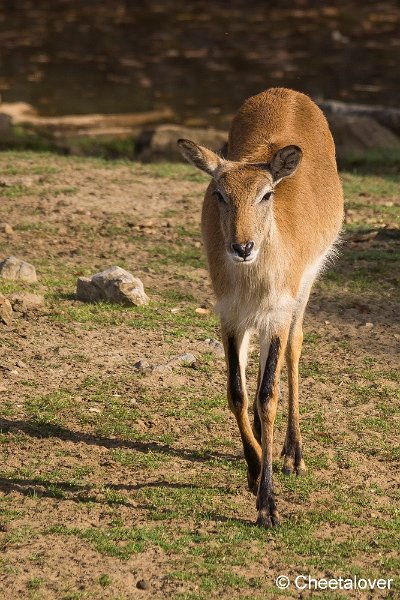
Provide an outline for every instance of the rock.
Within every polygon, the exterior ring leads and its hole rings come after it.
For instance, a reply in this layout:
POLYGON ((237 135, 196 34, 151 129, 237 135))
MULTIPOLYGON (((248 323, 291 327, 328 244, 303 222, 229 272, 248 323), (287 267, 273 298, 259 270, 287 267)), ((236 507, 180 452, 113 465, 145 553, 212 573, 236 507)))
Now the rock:
POLYGON ((17 280, 24 281, 29 283, 33 283, 37 281, 36 271, 34 266, 28 263, 13 256, 11 256, 0 262, 0 277, 11 280, 17 280))
POLYGON ((209 338, 205 340, 205 343, 209 345, 211 349, 215 352, 215 354, 219 356, 224 357, 224 348, 222 343, 215 339, 211 339, 209 338))
POLYGON ((181 365, 186 366, 195 366, 196 364, 196 358, 193 354, 189 353, 185 353, 185 354, 180 355, 173 358, 169 361, 168 362, 165 366, 169 367, 181 365))
POLYGON ((168 372, 172 372, 172 365, 168 364, 163 364, 165 365, 156 365, 151 368, 151 372, 155 374, 158 374, 168 372))
POLYGON ((141 590, 148 590, 150 587, 149 582, 143 579, 141 580, 140 580, 136 583, 136 587, 141 590))
POLYGON ((166 124, 144 129, 138 137, 136 141, 136 147, 139 160, 145 161, 159 161, 163 160, 178 161, 184 161, 178 149, 177 142, 178 138, 188 138, 215 151, 220 151, 226 143, 228 136, 226 132, 214 129, 194 129, 176 125, 170 125, 166 124))
POLYGON ((133 364, 133 369, 142 373, 148 372, 151 368, 150 364, 145 360, 140 360, 133 364))
POLYGON ((33 310, 38 310, 44 307, 44 298, 43 296, 26 292, 18 293, 12 294, 9 298, 14 311, 25 314, 33 310))
POLYGON ((196 367, 197 363, 196 357, 190 353, 184 353, 186 354, 179 355, 172 358, 167 362, 163 364, 155 364, 151 365, 145 360, 140 360, 133 365, 133 368, 139 372, 145 374, 156 374, 171 373, 174 367, 179 366, 185 366, 196 367))
POLYGON ((358 116, 364 116, 372 118, 384 127, 400 136, 400 109, 376 105, 367 105, 348 103, 332 100, 318 101, 317 103, 324 112, 329 120, 331 115, 358 116))
POLYGON ((185 366, 196 367, 197 363, 196 357, 190 353, 184 353, 186 354, 179 355, 172 358, 167 362, 162 364, 155 364, 151 365, 145 360, 140 360, 136 362, 133 366, 133 368, 140 373, 149 375, 150 374, 156 374, 171 373, 176 366, 185 366))
POLYGON ((12 320, 13 312, 12 306, 8 299, 0 293, 0 322, 4 323, 6 325, 10 325, 12 320))
POLYGON ((14 234, 14 231, 10 224, 3 222, 4 223, 0 223, 0 232, 4 234, 9 236, 14 234))
POLYGON ((366 152, 371 150, 387 148, 400 148, 400 138, 395 135, 392 131, 381 125, 373 118, 366 116, 339 114, 334 113, 328 116, 328 120, 335 143, 336 147, 336 151, 339 159, 351 156, 361 155, 366 152))
POLYGON ((140 306, 148 303, 149 299, 144 290, 143 284, 140 279, 136 278, 129 272, 117 266, 114 266, 104 271, 96 274, 89 278, 79 277, 77 281, 76 297, 79 300, 91 302, 106 301, 128 305, 140 306))

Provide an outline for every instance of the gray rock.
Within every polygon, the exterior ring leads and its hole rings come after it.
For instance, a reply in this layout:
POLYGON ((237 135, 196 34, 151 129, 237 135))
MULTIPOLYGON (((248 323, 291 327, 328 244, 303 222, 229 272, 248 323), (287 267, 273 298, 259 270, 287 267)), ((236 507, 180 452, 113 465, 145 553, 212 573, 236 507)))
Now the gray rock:
POLYGON ((140 360, 133 364, 133 369, 141 373, 151 372, 151 367, 147 360, 140 360))
POLYGON ((317 101, 317 103, 326 115, 329 121, 331 115, 364 116, 372 118, 384 127, 399 135, 400 135, 400 109, 377 105, 368 105, 348 103, 334 100, 317 101))
POLYGON ((13 310, 20 313, 25 314, 33 310, 41 310, 44 306, 44 298, 43 296, 26 292, 21 293, 17 293, 13 294, 9 297, 13 310))
POLYGON ((1 294, 0 295, 0 322, 1 322, 7 325, 10 325, 12 320, 13 312, 11 304, 7 298, 1 294))
POLYGON ((172 365, 168 364, 161 364, 159 365, 155 365, 151 368, 151 372, 157 374, 168 372, 172 372, 173 368, 172 369, 172 365))
POLYGON ((224 357, 224 348, 222 343, 215 339, 209 338, 205 340, 205 343, 214 351, 217 356, 224 357))
POLYGON ((334 113, 328 116, 328 121, 335 142, 338 159, 343 158, 360 155, 370 150, 389 148, 400 148, 400 139, 392 131, 381 125, 375 119, 365 116, 338 114, 334 113))
POLYGON ((147 304, 149 299, 144 290, 143 283, 137 278, 127 271, 117 266, 114 266, 102 272, 95 274, 91 278, 79 277, 77 281, 76 298, 80 300, 89 302, 108 301, 121 304, 139 306, 147 304))
POLYGON ((228 136, 227 132, 210 128, 211 129, 202 129, 190 128, 178 125, 172 125, 167 124, 145 129, 141 132, 136 142, 136 146, 139 159, 143 161, 158 161, 162 160, 179 161, 184 162, 177 145, 178 138, 187 138, 218 152, 225 146, 228 136))
POLYGON ((186 354, 179 355, 172 358, 167 362, 162 364, 155 364, 151 365, 145 360, 140 360, 136 362, 133 366, 135 370, 143 374, 156 374, 171 373, 175 367, 180 366, 187 366, 196 367, 197 363, 196 357, 190 353, 184 353, 186 354))
POLYGON ((17 280, 24 281, 30 283, 38 282, 37 281, 36 271, 34 266, 24 261, 13 256, 11 256, 0 262, 0 277, 11 280, 17 280))
POLYGON ((185 366, 195 366, 196 364, 196 358, 193 354, 189 353, 184 353, 186 354, 179 355, 171 359, 171 360, 165 365, 169 367, 182 365, 185 366))

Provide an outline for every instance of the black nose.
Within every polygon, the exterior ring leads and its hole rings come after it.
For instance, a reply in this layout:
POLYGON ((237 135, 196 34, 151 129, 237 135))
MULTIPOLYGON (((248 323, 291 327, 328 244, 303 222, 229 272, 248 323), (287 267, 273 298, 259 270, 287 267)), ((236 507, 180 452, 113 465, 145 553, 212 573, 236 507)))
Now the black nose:
POLYGON ((250 255, 252 250, 254 246, 254 241, 250 241, 245 244, 232 243, 231 246, 232 250, 239 256, 244 259, 245 259, 250 255))

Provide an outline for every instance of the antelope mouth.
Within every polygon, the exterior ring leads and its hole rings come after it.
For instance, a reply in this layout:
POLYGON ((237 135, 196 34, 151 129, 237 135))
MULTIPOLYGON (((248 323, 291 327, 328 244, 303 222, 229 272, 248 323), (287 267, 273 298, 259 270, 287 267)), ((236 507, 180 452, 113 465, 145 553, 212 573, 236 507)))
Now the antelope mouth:
POLYGON ((258 249, 252 251, 248 256, 242 257, 237 254, 233 253, 229 251, 227 253, 232 262, 236 264, 244 264, 248 265, 254 263, 258 255, 259 251, 258 249))

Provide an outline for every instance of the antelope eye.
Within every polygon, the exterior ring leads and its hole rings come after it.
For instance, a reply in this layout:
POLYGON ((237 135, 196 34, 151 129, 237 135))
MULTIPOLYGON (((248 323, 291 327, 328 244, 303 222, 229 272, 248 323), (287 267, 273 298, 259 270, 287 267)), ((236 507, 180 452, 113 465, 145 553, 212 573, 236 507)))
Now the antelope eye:
POLYGON ((217 190, 213 192, 213 195, 217 198, 218 202, 225 203, 226 203, 224 196, 217 190))
POLYGON ((269 192, 268 192, 263 196, 261 200, 263 201, 267 201, 271 199, 273 192, 271 191, 269 192))

